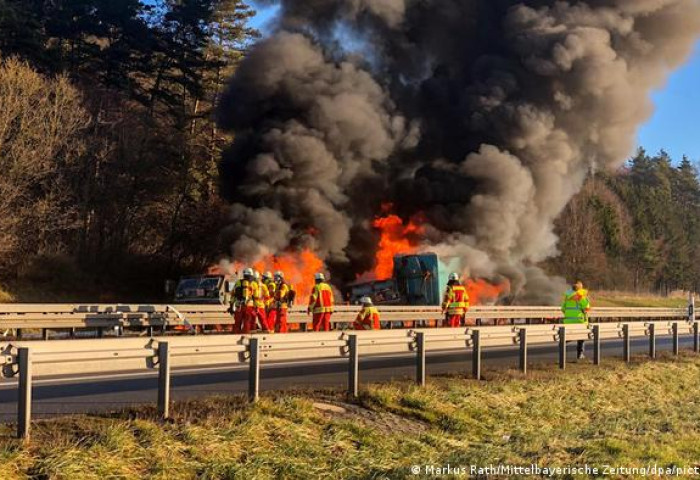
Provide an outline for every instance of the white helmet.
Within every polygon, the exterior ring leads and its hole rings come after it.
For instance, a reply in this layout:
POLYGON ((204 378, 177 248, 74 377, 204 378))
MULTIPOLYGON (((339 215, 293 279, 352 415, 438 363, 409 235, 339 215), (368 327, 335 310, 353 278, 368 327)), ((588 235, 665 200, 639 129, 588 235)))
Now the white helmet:
POLYGON ((256 270, 254 272, 254 278, 257 280, 261 279, 260 278, 260 272, 256 270))
POLYGON ((262 278, 267 280, 271 280, 273 277, 271 272, 267 271, 263 273, 262 278))
POLYGON ((449 276, 449 281, 459 281, 460 279, 459 274, 455 273, 451 273, 449 276))
POLYGON ((254 276, 254 272, 252 268, 247 268, 243 270, 243 276, 246 277, 252 277, 254 276))
POLYGON ((284 273, 281 271, 276 271, 274 275, 275 279, 282 280, 284 279, 284 273))
POLYGON ((360 303, 363 305, 372 305, 373 303, 371 298, 367 296, 360 298, 360 303))
POLYGON ((325 276, 324 274, 319 272, 315 274, 315 280, 318 281, 325 281, 325 276))

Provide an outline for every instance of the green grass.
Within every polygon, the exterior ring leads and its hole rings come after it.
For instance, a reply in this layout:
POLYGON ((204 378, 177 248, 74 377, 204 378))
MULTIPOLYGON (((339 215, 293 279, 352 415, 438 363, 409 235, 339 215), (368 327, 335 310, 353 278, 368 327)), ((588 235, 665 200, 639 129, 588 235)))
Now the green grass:
POLYGON ((604 307, 664 307, 668 308, 687 307, 688 303, 688 299, 686 295, 681 294, 669 296, 664 296, 649 294, 639 294, 620 292, 597 292, 593 291, 590 295, 593 306, 604 307))
POLYGON ((239 397, 221 397, 174 405, 172 422, 158 422, 151 407, 101 416, 81 416, 35 423, 31 441, 26 444, 12 438, 10 425, 0 428, 0 478, 104 479, 333 478, 418 478, 409 474, 410 465, 479 465, 498 464, 566 466, 587 464, 601 466, 607 464, 629 467, 657 463, 662 466, 695 466, 700 459, 700 405, 697 401, 699 392, 700 358, 689 354, 675 359, 667 357, 655 362, 637 360, 630 366, 609 359, 599 368, 586 363, 570 365, 565 373, 548 366, 533 368, 526 378, 514 371, 486 372, 487 381, 477 382, 457 376, 431 377, 427 388, 419 388, 408 381, 379 385, 365 385, 361 397, 354 403, 335 391, 282 393, 264 397, 252 407, 239 397))

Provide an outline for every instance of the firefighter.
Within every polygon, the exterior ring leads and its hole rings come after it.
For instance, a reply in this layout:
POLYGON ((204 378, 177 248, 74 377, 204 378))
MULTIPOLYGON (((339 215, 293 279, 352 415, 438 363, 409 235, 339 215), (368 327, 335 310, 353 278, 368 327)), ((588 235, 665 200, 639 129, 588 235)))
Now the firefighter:
POLYGON ((315 284, 311 293, 307 310, 307 314, 313 314, 313 331, 330 331, 330 322, 333 311, 334 301, 333 291, 329 284, 325 280, 325 276, 322 272, 315 275, 315 284))
POLYGON ((445 317, 444 326, 455 328, 460 326, 463 322, 465 313, 469 307, 469 296, 465 287, 460 283, 460 279, 457 273, 450 274, 448 284, 444 296, 442 306, 442 312, 445 317))
POLYGON ((276 309, 274 308, 276 284, 271 272, 268 271, 262 274, 262 280, 267 290, 268 295, 265 300, 266 318, 268 327, 270 330, 274 330, 276 315, 276 309))
POLYGON ((251 328, 255 326, 256 320, 261 329, 266 333, 272 333, 267 321, 267 305, 270 295, 266 285, 261 279, 261 275, 258 271, 254 271, 256 287, 254 290, 254 308, 255 316, 252 323, 251 328))
MULTIPOLYGON (((277 271, 275 274, 275 281, 276 285, 275 290, 275 297, 273 306, 273 310, 275 313, 275 331, 282 333, 288 333, 288 326, 287 322, 288 318, 288 309, 293 303, 296 294, 292 286, 285 281, 283 272, 277 271)), ((272 323, 268 317, 268 321, 272 327, 272 323)))
POLYGON ((376 307, 373 306, 372 298, 368 297, 363 297, 360 301, 362 308, 354 322, 354 330, 378 330, 381 328, 380 323, 380 315, 376 307))
MULTIPOLYGON (((572 284, 571 288, 564 293, 561 308, 564 317, 563 324, 588 324, 588 314, 590 310, 590 301, 588 297, 588 290, 584 289, 583 283, 579 280, 572 284)), ((577 357, 580 361, 585 358, 585 341, 580 339, 577 343, 577 357)))
POLYGON ((250 326, 254 321, 255 315, 254 292, 257 288, 254 277, 254 272, 252 268, 246 268, 243 272, 243 278, 238 280, 235 284, 232 297, 231 310, 234 316, 234 333, 250 333, 250 326))

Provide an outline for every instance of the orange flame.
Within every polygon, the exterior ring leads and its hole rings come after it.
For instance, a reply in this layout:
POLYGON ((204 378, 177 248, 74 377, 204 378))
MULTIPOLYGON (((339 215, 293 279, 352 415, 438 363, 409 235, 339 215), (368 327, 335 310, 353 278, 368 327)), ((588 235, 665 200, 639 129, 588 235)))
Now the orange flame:
POLYGON ((278 270, 282 271, 285 276, 285 280, 293 286, 297 293, 297 304, 304 305, 310 295, 314 285, 314 274, 324 269, 324 263, 312 250, 306 249, 301 251, 284 253, 279 255, 272 255, 254 263, 252 267, 262 273, 269 271, 273 273, 278 270))
POLYGON ((230 274, 221 263, 216 265, 211 265, 207 270, 207 275, 228 275, 230 274))
MULTIPOLYGON (((374 279, 384 279, 391 278, 393 274, 393 260, 396 255, 414 253, 418 250, 419 238, 424 232, 424 228, 419 224, 417 219, 411 219, 406 225, 397 215, 390 215, 374 219, 373 227, 379 230, 381 234, 377 252, 375 256, 375 265, 373 271, 374 279)), ((390 206, 382 206, 383 210, 390 209, 390 206)))
POLYGON ((482 279, 469 279, 465 282, 465 286, 469 295, 471 305, 493 305, 502 296, 510 292, 510 283, 506 280, 499 284, 494 284, 482 279))

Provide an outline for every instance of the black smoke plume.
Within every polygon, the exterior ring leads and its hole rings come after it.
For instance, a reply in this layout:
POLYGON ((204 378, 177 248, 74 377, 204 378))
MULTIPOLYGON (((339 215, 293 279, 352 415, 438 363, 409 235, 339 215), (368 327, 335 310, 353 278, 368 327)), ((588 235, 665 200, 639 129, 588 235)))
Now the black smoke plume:
POLYGON ((231 228, 233 258, 244 261, 298 247, 312 247, 338 275, 349 278, 371 267, 377 239, 370 222, 390 202, 404 219, 420 212, 427 223, 425 246, 476 277, 508 277, 521 301, 547 301, 560 287, 561 279, 548 278, 534 265, 558 252, 553 222, 593 169, 618 168, 634 147, 636 129, 652 112, 649 93, 663 84, 669 73, 687 59, 700 32, 700 3, 696 0, 587 0, 583 1, 507 0, 283 0, 274 34, 254 46, 232 80, 220 107, 221 124, 237 136, 221 165, 224 192, 234 204, 231 228))

